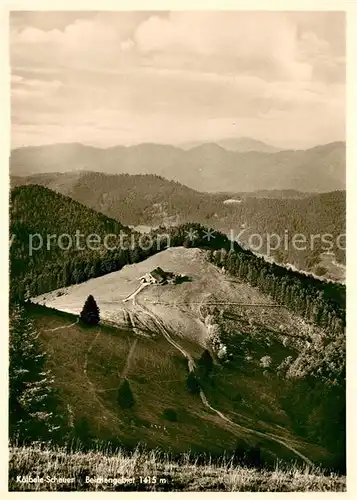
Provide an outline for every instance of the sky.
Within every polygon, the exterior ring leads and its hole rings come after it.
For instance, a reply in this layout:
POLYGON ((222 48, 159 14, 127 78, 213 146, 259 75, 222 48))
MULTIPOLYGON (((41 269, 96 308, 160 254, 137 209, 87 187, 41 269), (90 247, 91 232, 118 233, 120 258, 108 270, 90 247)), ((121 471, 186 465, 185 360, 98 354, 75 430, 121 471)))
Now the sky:
POLYGON ((345 15, 341 12, 255 12, 242 11, 196 12, 190 11, 154 12, 18 12, 10 13, 11 107, 12 147, 70 142, 78 142, 103 147, 151 142, 178 145, 187 141, 210 141, 233 137, 251 137, 281 147, 303 148, 345 139, 345 15))

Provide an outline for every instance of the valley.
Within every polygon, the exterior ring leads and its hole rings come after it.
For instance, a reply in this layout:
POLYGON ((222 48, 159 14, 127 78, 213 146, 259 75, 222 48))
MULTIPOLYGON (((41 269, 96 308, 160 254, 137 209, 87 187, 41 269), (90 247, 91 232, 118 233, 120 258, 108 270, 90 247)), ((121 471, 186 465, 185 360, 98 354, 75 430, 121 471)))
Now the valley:
MULTIPOLYGON (((62 419, 56 427, 58 443, 78 442, 90 449, 100 443, 133 451, 138 446, 148 449, 159 449, 178 457, 190 452, 195 456, 221 457, 224 453, 245 464, 274 469, 276 462, 345 472, 344 425, 345 288, 343 284, 301 273, 287 265, 277 266, 272 259, 260 257, 222 232, 213 231, 199 223, 172 224, 154 228, 147 223, 172 217, 179 207, 185 215, 201 200, 190 218, 219 206, 226 214, 243 210, 244 218, 262 229, 283 227, 284 222, 272 221, 271 214, 281 210, 282 204, 290 208, 293 224, 301 228, 296 211, 314 212, 314 217, 301 219, 311 230, 325 224, 329 208, 336 208, 330 227, 333 233, 342 219, 343 192, 305 196, 290 192, 266 198, 244 196, 235 192, 230 198, 243 199, 240 203, 226 204, 227 194, 200 193, 158 177, 86 175, 81 177, 82 183, 65 182, 67 196, 36 184, 15 187, 11 194, 11 233, 15 236, 10 248, 12 303, 24 303, 24 320, 31 323, 46 357, 46 367, 53 376, 53 403, 57 405, 53 414, 62 419), (99 244, 95 249, 70 245, 65 251, 58 245, 30 247, 32 233, 45 242, 48 235, 81 233, 84 242, 96 228, 99 244), (100 313, 99 325, 90 327, 82 318, 84 305, 92 295, 100 313), (123 230, 131 240, 130 246, 108 248, 104 243, 107 234, 119 235, 123 230), (98 195, 90 207, 73 199, 74 193, 88 204, 90 191, 98 195), (162 201, 156 205, 153 185, 160 184, 162 201), (105 211, 116 216, 110 218, 97 210, 101 200, 107 203, 105 211), (142 244, 144 234, 153 241, 149 248, 142 244), (93 189, 98 176, 102 178, 101 189, 93 189), (168 212, 164 199, 167 193, 171 206, 168 212), (112 189, 112 202, 103 194, 112 189), (170 238, 161 242, 162 230, 170 238), (127 223, 135 221, 143 222, 138 226, 127 223), (121 210, 124 222, 116 217, 121 210)), ((322 255, 324 266, 333 265, 340 269, 337 256, 330 252, 322 255)), ((29 335, 20 321, 14 331, 29 335)))

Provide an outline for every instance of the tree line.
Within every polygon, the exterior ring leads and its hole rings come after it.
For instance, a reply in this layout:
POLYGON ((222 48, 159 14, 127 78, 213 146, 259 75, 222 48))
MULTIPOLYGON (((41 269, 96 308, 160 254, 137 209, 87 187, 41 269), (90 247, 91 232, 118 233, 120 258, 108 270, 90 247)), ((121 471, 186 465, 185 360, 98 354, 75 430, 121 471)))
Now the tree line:
POLYGON ((278 266, 256 258, 251 255, 233 251, 227 251, 223 249, 208 253, 211 262, 229 271, 232 275, 257 287, 264 293, 269 295, 276 301, 310 321, 321 327, 332 335, 337 335, 343 332, 345 324, 344 315, 344 288, 334 284, 320 282, 311 277, 304 277, 296 273, 284 272, 278 266))

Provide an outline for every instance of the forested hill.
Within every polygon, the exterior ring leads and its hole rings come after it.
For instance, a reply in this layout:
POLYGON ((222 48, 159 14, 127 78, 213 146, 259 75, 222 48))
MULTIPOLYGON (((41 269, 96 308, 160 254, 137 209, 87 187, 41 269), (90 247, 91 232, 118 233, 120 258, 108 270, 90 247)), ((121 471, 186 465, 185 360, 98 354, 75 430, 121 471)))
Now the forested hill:
MULTIPOLYGON (((244 224, 245 230, 241 236, 242 241, 247 243, 251 234, 263 235, 263 244, 259 253, 266 253, 266 233, 276 233, 283 239, 286 231, 290 234, 301 233, 307 236, 316 235, 331 234, 335 244, 338 235, 345 233, 346 198, 344 190, 318 194, 302 193, 294 190, 286 191, 263 191, 248 193, 241 192, 231 193, 205 193, 193 190, 177 182, 168 180, 156 175, 111 175, 95 172, 69 172, 61 174, 45 174, 27 177, 12 177, 12 185, 39 184, 69 196, 91 208, 128 225, 141 225, 156 226, 162 224, 180 224, 188 222, 197 222, 229 234, 232 229, 237 236, 244 224)), ((275 250, 271 256, 279 263, 290 263, 303 270, 309 271, 318 267, 321 253, 326 250, 320 238, 316 238, 308 251, 294 249, 293 245, 275 250)), ((345 250, 334 244, 333 251, 338 262, 345 263, 345 250)))
POLYGON ((12 292, 15 297, 23 297, 26 292, 33 294, 38 293, 45 289, 54 289, 65 284, 81 281, 96 273, 95 266, 100 266, 106 254, 105 250, 100 244, 97 250, 89 250, 83 243, 87 237, 94 233, 102 238, 107 234, 119 234, 121 230, 130 233, 130 230, 117 221, 86 207, 72 199, 37 185, 30 185, 13 189, 11 193, 10 206, 10 239, 12 239, 10 251, 11 264, 12 292), (78 244, 83 250, 79 249, 75 242, 76 231, 83 235, 78 244), (89 266, 83 275, 82 265, 85 261, 89 266))
MULTIPOLYGON (((67 197, 40 186, 24 186, 13 190, 11 197, 11 218, 10 235, 13 239, 10 251, 11 265, 11 299, 22 299, 27 295, 36 295, 68 285, 81 282, 122 268, 124 265, 140 261, 166 247, 157 244, 161 231, 152 232, 152 245, 144 250, 139 243, 140 234, 132 233, 120 223, 90 209, 67 197), (122 229, 128 236, 131 241, 120 242, 111 240, 108 246, 104 246, 104 237, 109 234, 120 234, 122 229), (94 248, 85 243, 87 237, 95 233, 99 239, 94 248), (78 247, 75 243, 76 231, 83 235, 78 247), (30 244, 31 234, 33 239, 31 252, 30 244), (52 236, 48 242, 48 235, 52 236)), ((345 286, 321 281, 264 261, 238 245, 232 243, 226 235, 216 232, 214 238, 208 241, 206 229, 199 224, 193 223, 172 227, 170 231, 170 246, 194 246, 221 251, 219 257, 215 254, 212 259, 223 265, 232 273, 258 287, 292 309, 324 327, 333 333, 343 331, 345 303, 345 286)))

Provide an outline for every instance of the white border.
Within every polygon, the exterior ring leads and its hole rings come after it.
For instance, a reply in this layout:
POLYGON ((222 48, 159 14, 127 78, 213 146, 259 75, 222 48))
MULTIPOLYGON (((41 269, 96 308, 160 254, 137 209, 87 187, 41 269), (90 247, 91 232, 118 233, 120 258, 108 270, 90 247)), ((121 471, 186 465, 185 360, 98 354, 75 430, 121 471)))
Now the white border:
MULTIPOLYGON (((8 452, 7 427, 8 413, 7 409, 8 333, 8 192, 9 188, 8 165, 10 146, 9 60, 8 15, 10 10, 76 11, 165 10, 205 10, 326 11, 347 11, 347 17, 347 290, 347 371, 348 427, 348 471, 347 478, 348 490, 347 495, 351 496, 356 492, 357 474, 356 468, 357 430, 355 419, 357 408, 356 402, 357 386, 356 371, 354 370, 357 338, 357 266, 354 262, 354 252, 357 248, 357 239, 353 225, 357 209, 357 149, 356 144, 357 82, 356 62, 357 58, 357 2, 352 0, 291 0, 287 1, 277 0, 173 0, 169 1, 157 0, 127 0, 123 1, 97 0, 64 0, 60 2, 45 0, 33 0, 10 2, 0 0, 0 63, 1 67, 0 82, 0 119, 3 125, 0 141, 1 175, 0 190, 1 215, 1 288, 0 301, 2 325, 1 340, 1 385, 6 391, 2 391, 1 420, 0 486, 3 492, 7 495, 8 452)), ((314 498, 339 495, 337 493, 310 493, 314 498)), ((38 495, 38 493, 10 493, 11 497, 17 497, 25 494, 38 495)), ((200 493, 168 493, 172 495, 200 495, 200 493)), ((121 497, 129 495, 141 495, 141 493, 120 493, 121 497)), ((298 493, 280 493, 280 495, 302 495, 298 493)), ((46 497, 58 494, 46 492, 46 497)), ((272 497, 273 493, 259 493, 268 496, 272 497)), ((164 493, 151 493, 151 495, 167 495, 164 493)), ((253 493, 239 493, 245 497, 253 493)), ((228 493, 216 493, 215 495, 226 495, 228 493)), ((82 492, 70 494, 84 495, 82 492)), ((105 493, 96 493, 96 495, 105 495, 105 493)))

